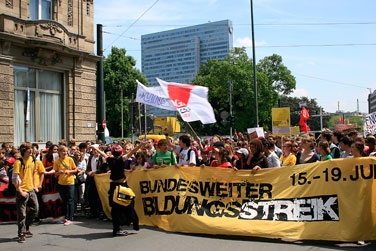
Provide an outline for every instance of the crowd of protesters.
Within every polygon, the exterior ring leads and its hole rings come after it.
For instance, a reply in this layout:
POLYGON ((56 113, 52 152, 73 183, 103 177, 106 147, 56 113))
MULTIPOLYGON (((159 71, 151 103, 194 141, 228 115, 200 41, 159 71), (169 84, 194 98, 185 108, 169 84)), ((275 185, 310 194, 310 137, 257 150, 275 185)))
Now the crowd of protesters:
MULTIPOLYGON (((95 183, 95 175, 103 173, 111 173, 111 184, 123 183, 127 172, 157 168, 188 166, 203 168, 231 168, 236 171, 248 170, 253 173, 265 168, 285 167, 339 158, 375 156, 376 152, 375 146, 376 142, 375 135, 368 135, 364 136, 355 130, 345 132, 328 130, 324 129, 318 137, 313 134, 307 133, 292 137, 280 137, 269 134, 258 136, 240 133, 231 138, 217 135, 203 138, 186 134, 173 141, 168 136, 168 132, 165 128, 166 139, 156 140, 149 139, 133 142, 122 140, 110 144, 88 141, 78 143, 74 139, 67 141, 63 139, 56 143, 48 141, 43 149, 39 149, 38 144, 27 142, 18 147, 3 142, 0 152, 0 181, 8 184, 8 188, 3 191, 4 196, 16 196, 18 233, 20 242, 24 242, 26 237, 32 237, 29 227, 32 223, 39 220, 38 213, 38 206, 41 202, 40 192, 43 188, 43 178, 45 172, 54 172, 58 180, 58 189, 63 202, 63 211, 65 218, 62 223, 67 226, 73 223, 74 216, 78 209, 85 211, 88 218, 97 218, 106 220, 95 183), (122 169, 116 169, 110 164, 116 162, 122 169)), ((120 222, 115 220, 113 224, 113 236, 126 235, 126 232, 120 229, 120 222)), ((111 218, 116 219, 119 208, 113 205, 110 199, 110 204, 114 207, 111 218)), ((115 186, 111 185, 112 193, 115 186)))

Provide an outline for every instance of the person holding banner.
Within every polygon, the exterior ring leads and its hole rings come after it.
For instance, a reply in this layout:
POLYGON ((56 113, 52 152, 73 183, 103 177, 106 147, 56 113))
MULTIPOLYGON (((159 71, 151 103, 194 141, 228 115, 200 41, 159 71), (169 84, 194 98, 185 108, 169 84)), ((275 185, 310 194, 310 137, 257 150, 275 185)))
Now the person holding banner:
POLYGON ((250 151, 249 154, 247 162, 247 169, 251 169, 253 174, 258 170, 269 167, 269 164, 266 156, 264 152, 264 147, 260 139, 256 138, 255 138, 250 141, 249 146, 250 151))
POLYGON ((119 186, 127 186, 125 173, 125 169, 124 162, 131 156, 141 148, 145 143, 143 142, 126 154, 123 155, 123 149, 120 145, 116 144, 111 147, 111 156, 106 159, 110 169, 110 178, 111 182, 110 184, 110 188, 108 192, 109 196, 109 204, 111 207, 111 213, 113 229, 113 236, 125 236, 129 233, 121 229, 121 225, 130 225, 132 222, 134 230, 139 230, 139 220, 136 212, 134 209, 134 201, 126 207, 114 202, 113 200, 115 189, 119 186))
POLYGON ((182 135, 179 137, 179 141, 178 145, 174 145, 169 141, 167 141, 169 146, 173 148, 175 153, 178 155, 178 162, 177 166, 196 166, 196 155, 195 151, 191 147, 191 140, 189 136, 187 135, 182 135))
MULTIPOLYGON (((229 162, 227 158, 228 158, 227 156, 228 154, 226 149, 225 148, 225 147, 220 146, 218 147, 213 147, 212 154, 213 152, 214 160, 210 162, 210 167, 214 167, 229 168, 233 168, 233 167, 232 163, 229 162)), ((205 165, 204 165, 200 167, 205 167, 205 165)))
POLYGON ((168 146, 167 139, 162 139, 158 141, 158 148, 159 150, 154 154, 152 158, 153 166, 155 168, 165 167, 169 166, 173 166, 177 164, 176 161, 176 159, 174 153, 167 150, 168 146))
POLYGON ((287 166, 292 166, 296 165, 296 157, 292 152, 292 144, 291 140, 286 140, 283 142, 282 149, 283 153, 281 157, 280 156, 281 165, 282 167, 287 166))

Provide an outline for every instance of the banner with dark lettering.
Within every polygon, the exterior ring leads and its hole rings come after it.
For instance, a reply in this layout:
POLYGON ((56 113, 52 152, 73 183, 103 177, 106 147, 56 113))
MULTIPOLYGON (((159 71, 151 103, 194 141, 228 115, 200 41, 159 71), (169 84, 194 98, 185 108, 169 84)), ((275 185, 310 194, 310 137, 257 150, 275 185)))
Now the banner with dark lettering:
POLYGON ((372 112, 374 113, 369 114, 364 117, 364 136, 368 136, 366 135, 371 134, 373 135, 376 134, 376 112, 372 112))
MULTIPOLYGON (((54 219, 58 218, 62 216, 62 201, 59 195, 57 188, 57 180, 54 173, 45 173, 42 191, 38 194, 39 210, 39 219, 45 219, 50 218, 54 219)), ((14 222, 17 220, 16 199, 15 195, 9 196, 7 193, 8 184, 0 182, 0 223, 14 222)))
MULTIPOLYGON (((376 240, 376 157, 357 158, 339 159, 295 166, 260 170, 254 175, 247 171, 208 167, 184 167, 180 168, 172 167, 127 173, 128 184, 136 194, 136 209, 142 225, 155 226, 168 231, 190 233, 267 237, 272 238, 283 238, 344 241, 376 240)), ((108 202, 108 174, 96 176, 97 185, 107 215, 110 216, 108 202)))

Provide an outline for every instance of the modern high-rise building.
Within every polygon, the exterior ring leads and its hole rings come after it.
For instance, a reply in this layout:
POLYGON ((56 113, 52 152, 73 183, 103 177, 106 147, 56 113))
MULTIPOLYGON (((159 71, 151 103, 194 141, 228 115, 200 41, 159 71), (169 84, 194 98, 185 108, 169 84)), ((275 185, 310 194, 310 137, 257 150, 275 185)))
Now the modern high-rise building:
MULTIPOLYGON (((233 46, 233 31, 232 22, 228 20, 212 22, 203 24, 160 32, 144 35, 141 38, 142 70, 149 82, 149 86, 153 86, 158 85, 156 77, 169 82, 187 83, 191 83, 194 79, 199 71, 200 65, 205 63, 210 59, 218 59, 223 60, 229 53, 233 46)), ((164 110, 153 107, 147 107, 148 113, 157 116, 169 116, 176 114, 168 110, 164 110)))

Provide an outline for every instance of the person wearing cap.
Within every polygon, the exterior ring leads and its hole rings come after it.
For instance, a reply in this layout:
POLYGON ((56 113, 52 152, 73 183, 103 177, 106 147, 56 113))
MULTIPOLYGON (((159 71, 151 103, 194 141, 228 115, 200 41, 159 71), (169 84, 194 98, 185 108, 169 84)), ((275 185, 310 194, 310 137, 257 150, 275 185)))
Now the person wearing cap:
POLYGON ((249 154, 248 150, 245 148, 240 148, 234 153, 236 154, 238 158, 235 162, 235 167, 239 170, 243 169, 247 169, 247 161, 249 154))
POLYGON ((12 175, 14 167, 14 164, 16 160, 14 157, 8 157, 3 161, 4 163, 4 167, 6 171, 7 175, 8 182, 8 187, 4 189, 3 194, 4 196, 9 197, 14 196, 16 193, 15 187, 13 184, 12 179, 12 175))
POLYGON ((136 212, 134 209, 134 201, 128 206, 119 205, 113 201, 113 197, 116 187, 121 186, 128 186, 126 180, 124 161, 125 161, 142 147, 146 144, 142 141, 139 145, 133 148, 128 152, 124 154, 124 150, 122 146, 118 144, 114 144, 111 148, 111 155, 107 157, 107 161, 109 165, 110 171, 110 181, 111 179, 110 187, 108 192, 109 196, 109 204, 111 207, 111 213, 113 229, 113 236, 125 236, 129 233, 126 231, 121 229, 121 226, 126 225, 130 225, 130 223, 133 223, 133 230, 139 230, 139 220, 136 212))

